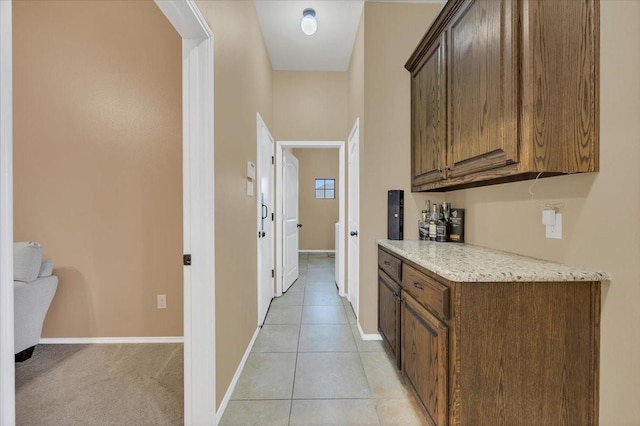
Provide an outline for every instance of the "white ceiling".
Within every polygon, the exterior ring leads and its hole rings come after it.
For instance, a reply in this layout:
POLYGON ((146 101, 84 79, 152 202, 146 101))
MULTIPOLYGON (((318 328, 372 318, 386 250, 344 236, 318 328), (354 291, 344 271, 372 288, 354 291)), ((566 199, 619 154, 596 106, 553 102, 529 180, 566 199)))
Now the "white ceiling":
POLYGON ((363 7, 363 0, 254 0, 255 5, 263 36, 268 50, 272 65, 275 70, 314 71, 347 71, 349 64, 363 7), (318 25, 317 32, 310 37, 301 32, 300 23, 304 8, 314 8, 318 25))

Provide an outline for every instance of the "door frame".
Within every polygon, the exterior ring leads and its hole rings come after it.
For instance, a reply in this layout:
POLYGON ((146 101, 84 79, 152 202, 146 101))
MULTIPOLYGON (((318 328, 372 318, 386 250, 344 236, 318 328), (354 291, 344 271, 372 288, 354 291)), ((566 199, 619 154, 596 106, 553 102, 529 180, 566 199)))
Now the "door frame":
MULTIPOLYGON (((184 424, 215 424, 215 365, 215 310, 214 157, 213 34, 193 0, 155 0, 156 4, 182 38, 183 91, 183 242, 185 253, 195 254, 192 266, 184 268, 184 424)), ((15 414, 13 284, 13 225, 12 92, 12 4, 8 1, 0 1, 0 368, 4 373, 0 378, 0 425, 15 425, 15 414)))
POLYGON ((290 148, 309 148, 332 149, 339 149, 339 168, 338 183, 339 217, 338 222, 340 226, 339 245, 336 249, 340 254, 337 260, 340 273, 340 282, 337 283, 340 296, 345 296, 344 277, 346 252, 345 254, 345 238, 344 231, 345 227, 346 209, 345 201, 346 197, 345 172, 345 141, 277 141, 276 146, 275 159, 276 193, 275 211, 276 215, 276 231, 275 235, 276 241, 276 296, 281 296, 283 292, 283 277, 284 269, 283 264, 284 260, 283 251, 283 218, 282 212, 283 198, 282 194, 283 184, 283 150, 290 148))
MULTIPOLYGON (((261 148, 261 128, 265 128, 273 140, 270 130, 258 112, 257 115, 257 150, 256 173, 256 187, 254 192, 256 197, 257 213, 257 229, 260 230, 262 211, 260 195, 261 164, 263 164, 263 156, 267 155, 270 159, 274 157, 274 152, 264 153, 261 148)), ((258 315, 258 326, 262 326, 260 315, 261 291, 263 285, 262 278, 262 272, 260 269, 262 253, 260 247, 260 242, 257 243, 257 256, 256 258, 258 267, 257 276, 257 300, 258 306, 257 311, 258 315)), ((275 189, 273 184, 275 179, 273 175, 273 166, 272 169, 272 187, 270 193, 270 204, 273 209, 272 213, 275 213, 273 193, 275 189)), ((274 248, 272 243, 271 252, 271 269, 274 270, 275 255, 273 256, 274 248)), ((274 229, 274 221, 269 221, 269 231, 275 238, 274 229)), ((275 293, 272 285, 271 299, 275 293)), ((275 150, 275 142, 274 147, 275 150)))
MULTIPOLYGON (((360 304, 359 301, 360 291, 359 278, 360 276, 359 259, 350 259, 352 253, 349 253, 350 247, 350 240, 346 247, 348 260, 346 276, 348 290, 347 297, 353 309, 359 325, 360 316, 359 311, 360 304), (354 283, 349 282, 350 272, 352 267, 355 276, 354 283)), ((360 170, 360 147, 360 139, 359 116, 355 121, 347 141, 347 149, 349 152, 349 157, 346 164, 349 174, 350 184, 352 177, 350 167, 350 163, 351 157, 349 143, 357 130, 358 138, 356 142, 358 146, 358 161, 355 165, 358 173, 358 188, 356 189, 358 197, 358 227, 360 227, 360 210, 359 206, 360 182, 359 176, 360 170)), ((355 242, 358 254, 360 253, 360 238, 357 236, 355 242)), ((349 229, 349 216, 346 219, 346 225, 349 229)), ((345 235, 350 234, 351 230, 346 228, 345 235)))
POLYGON ((13 191, 12 126, 13 120, 12 99, 12 3, 8 1, 0 1, 0 372, 0 425, 5 426, 15 425, 15 384, 14 329, 13 244, 13 191))

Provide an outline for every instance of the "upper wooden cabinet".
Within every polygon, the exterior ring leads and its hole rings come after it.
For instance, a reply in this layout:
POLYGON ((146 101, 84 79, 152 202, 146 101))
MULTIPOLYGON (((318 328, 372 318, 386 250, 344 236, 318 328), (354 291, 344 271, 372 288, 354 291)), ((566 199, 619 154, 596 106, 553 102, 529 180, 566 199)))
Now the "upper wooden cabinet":
POLYGON ((412 121, 412 185, 417 186, 441 181, 445 177, 444 173, 446 157, 446 110, 445 106, 446 98, 446 81, 444 55, 445 38, 443 36, 431 47, 420 64, 412 75, 412 97, 411 101, 412 121))
POLYGON ((533 178, 540 172, 547 176, 569 173, 597 171, 599 165, 598 90, 599 51, 599 0, 572 1, 516 0, 450 0, 433 23, 405 66, 411 73, 412 143, 412 191, 443 191, 533 178))

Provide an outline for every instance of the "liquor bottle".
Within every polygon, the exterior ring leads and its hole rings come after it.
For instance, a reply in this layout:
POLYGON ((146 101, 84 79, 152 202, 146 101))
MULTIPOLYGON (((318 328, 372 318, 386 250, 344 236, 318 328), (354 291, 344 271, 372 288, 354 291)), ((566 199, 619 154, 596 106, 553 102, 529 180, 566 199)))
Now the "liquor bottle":
POLYGON ((429 229, 428 210, 422 210, 421 217, 418 221, 419 235, 419 239, 422 240, 428 240, 429 238, 429 229))
POLYGON ((445 228, 446 236, 446 241, 450 241, 451 227, 451 219, 450 221, 451 213, 451 204, 447 202, 443 202, 442 207, 443 214, 444 216, 445 224, 446 230, 445 228))
POLYGON ((438 204, 434 203, 433 205, 432 203, 432 208, 429 220, 429 240, 434 241, 436 241, 437 233, 438 208, 438 204))
POLYGON ((438 213, 438 218, 436 222, 436 241, 441 242, 447 242, 447 222, 445 221, 444 210, 443 206, 441 206, 438 213))

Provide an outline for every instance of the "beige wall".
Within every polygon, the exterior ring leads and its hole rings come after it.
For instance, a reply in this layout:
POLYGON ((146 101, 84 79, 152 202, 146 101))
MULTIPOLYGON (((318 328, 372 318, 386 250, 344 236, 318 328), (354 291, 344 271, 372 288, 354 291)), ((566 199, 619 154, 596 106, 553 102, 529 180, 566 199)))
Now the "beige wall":
POLYGON ((364 47, 365 14, 364 9, 361 15, 348 70, 348 114, 347 131, 349 134, 357 118, 359 121, 359 126, 360 140, 364 139, 364 134, 365 130, 364 123, 364 110, 365 94, 364 90, 365 74, 364 47))
POLYGON ((348 74, 344 72, 315 72, 273 71, 273 114, 274 118, 273 135, 276 140, 293 141, 335 141, 344 140, 347 126, 348 102, 348 74))
POLYGON ((198 1, 197 5, 214 33, 215 93, 215 137, 216 307, 216 341, 217 405, 221 401, 226 391, 257 326, 257 243, 256 198, 246 196, 246 161, 256 162, 256 112, 260 113, 266 124, 271 127, 273 122, 273 92, 272 67, 264 44, 253 3, 249 1, 198 1))
POLYGON ((183 334, 182 268, 180 262, 182 247, 181 80, 181 39, 153 2, 18 1, 13 4, 14 78, 14 218, 16 240, 37 240, 45 246, 45 257, 55 261, 54 273, 59 277, 59 286, 44 325, 43 337, 178 336, 183 334), (167 294, 167 310, 156 310, 156 294, 167 294))
POLYGON ((335 250, 335 224, 338 220, 339 206, 338 201, 339 193, 338 189, 339 183, 338 175, 339 171, 339 149, 319 149, 306 148, 302 149, 294 149, 293 154, 299 159, 299 222, 304 225, 299 232, 299 250, 335 250), (335 179, 336 190, 334 199, 315 199, 315 178, 331 178, 335 179))
MULTIPOLYGON (((364 133, 361 127, 360 154, 360 275, 359 321, 365 333, 377 333, 377 246, 374 240, 387 237, 387 190, 392 189, 404 189, 405 208, 404 235, 406 239, 418 238, 417 219, 426 199, 441 200, 441 195, 411 194, 410 189, 410 74, 403 66, 440 8, 440 4, 392 3, 366 2, 364 12, 364 133)), ((357 80, 352 90, 351 114, 359 114, 359 90, 357 80)), ((360 52, 355 52, 351 67, 356 81, 360 60, 360 52)))
POLYGON ((640 50, 629 47, 628 40, 640 41, 640 2, 602 1, 601 6, 600 129, 600 173, 564 176, 540 180, 533 189, 536 200, 564 203, 560 211, 563 215, 563 240, 545 239, 539 204, 531 201, 528 189, 532 182, 509 184, 453 192, 446 196, 453 204, 466 208, 466 237, 468 242, 570 264, 601 269, 611 274, 612 281, 603 285, 602 296, 600 387, 600 423, 604 425, 637 425, 640 418, 639 394, 640 390, 640 286, 640 155, 640 79, 640 50))

